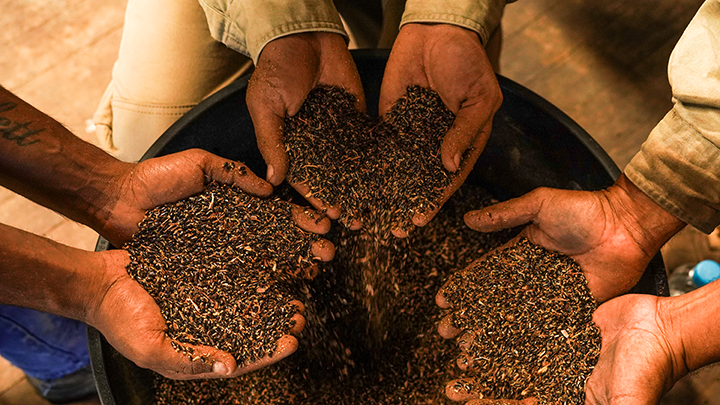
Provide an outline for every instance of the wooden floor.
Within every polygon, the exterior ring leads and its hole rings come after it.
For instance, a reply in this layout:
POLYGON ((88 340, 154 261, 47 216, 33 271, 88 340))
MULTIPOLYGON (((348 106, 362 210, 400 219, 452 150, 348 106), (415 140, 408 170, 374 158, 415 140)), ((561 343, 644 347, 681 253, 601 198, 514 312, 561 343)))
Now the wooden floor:
MULTIPOLYGON (((592 0, 521 0, 508 6, 504 19, 504 45, 501 66, 503 74, 540 94, 571 116, 599 142, 621 168, 626 165, 654 126, 672 106, 666 75, 667 60, 676 41, 702 2, 698 0, 635 0, 631 2, 592 0)), ((109 79, 120 41, 126 0, 53 0, 0 0, 0 84, 66 125, 79 137, 95 143, 90 119, 109 79)), ((40 207, 0 187, 0 221, 82 249, 92 249, 97 236, 94 232, 40 207)), ((720 404, 720 368, 703 370, 681 381, 663 400, 664 405, 720 404)), ((35 395, 21 372, 0 358, 0 405, 33 405, 47 403, 35 395)), ((674 247, 663 250, 670 268, 684 261, 694 261, 719 252, 708 252, 706 237, 689 229, 674 240, 674 247)))

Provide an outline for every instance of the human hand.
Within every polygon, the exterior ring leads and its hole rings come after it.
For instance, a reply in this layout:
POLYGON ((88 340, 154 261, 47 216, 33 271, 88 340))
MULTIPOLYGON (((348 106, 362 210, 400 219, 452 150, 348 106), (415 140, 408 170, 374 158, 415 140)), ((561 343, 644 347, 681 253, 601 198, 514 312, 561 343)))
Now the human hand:
MULTIPOLYGON (((148 293, 126 273, 125 267, 130 260, 127 252, 122 250, 111 250, 102 253, 105 257, 106 267, 102 285, 106 288, 97 304, 89 310, 86 322, 99 330, 116 350, 140 367, 150 369, 168 378, 176 379, 225 378, 237 376, 263 367, 278 361, 293 353, 297 347, 297 340, 291 336, 283 336, 278 342, 276 351, 272 357, 266 357, 254 363, 239 367, 231 354, 206 346, 191 346, 195 360, 175 350, 165 332, 166 324, 159 307, 148 293)), ((292 318, 297 322, 290 333, 297 333, 301 331, 305 321, 299 313, 292 318)), ((302 305, 298 303, 299 310, 302 311, 302 305)))
POLYGON ((539 188, 523 196, 466 214, 465 221, 470 228, 483 232, 491 232, 528 224, 520 235, 528 238, 531 242, 572 257, 580 266, 588 282, 588 286, 596 301, 602 302, 626 292, 636 284, 652 258, 669 238, 683 228, 685 224, 656 204, 625 177, 621 176, 615 184, 606 190, 589 192, 539 188))
POLYGON ((490 134, 493 116, 502 103, 502 95, 495 74, 477 34, 464 28, 446 24, 407 24, 402 27, 393 47, 385 71, 380 94, 379 111, 382 116, 390 111, 395 102, 404 95, 408 86, 416 85, 436 91, 446 105, 457 117, 445 137, 441 147, 441 158, 445 169, 454 173, 460 171, 444 194, 435 211, 416 215, 413 219, 414 225, 423 226, 431 220, 443 204, 464 181, 472 169, 484 147, 490 134))
MULTIPOLYGON (((104 257, 103 271, 99 273, 100 282, 92 283, 92 289, 98 289, 88 301, 85 321, 99 330, 113 347, 140 367, 151 369, 169 378, 182 379, 234 377, 261 368, 279 361, 293 353, 298 348, 298 340, 293 336, 301 332, 305 324, 303 303, 292 301, 298 312, 292 317, 293 325, 289 333, 279 339, 274 353, 255 362, 239 367, 232 355, 212 347, 185 345, 193 349, 192 358, 175 350, 166 334, 167 327, 159 307, 148 293, 127 274, 126 267, 131 260, 125 250, 111 250, 99 253, 104 257)), ((330 224, 327 218, 317 223, 306 211, 297 206, 292 206, 292 213, 295 223, 306 231, 322 233, 329 231, 330 224)), ((330 261, 334 254, 334 245, 324 240, 318 240, 311 247, 313 256, 324 261, 330 261)), ((315 266, 305 269, 307 277, 313 277, 317 274, 315 266)))
MULTIPOLYGON (((311 90, 318 85, 334 86, 343 88, 356 97, 358 110, 365 111, 365 100, 362 86, 358 72, 344 39, 338 34, 318 32, 289 35, 272 41, 266 45, 261 54, 247 90, 247 104, 255 129, 259 149, 268 165, 266 178, 272 185, 279 185, 285 177, 288 169, 288 157, 282 140, 285 116, 295 116, 311 90)), ((336 220, 341 214, 339 207, 327 206, 317 198, 309 197, 308 201, 318 209, 327 209, 327 216, 336 220)), ((291 184, 303 196, 309 195, 309 188, 303 184, 291 184)))
MULTIPOLYGON (((585 405, 614 404, 657 404, 662 395, 671 388, 673 384, 688 372, 684 359, 683 346, 669 319, 673 318, 665 304, 669 299, 646 295, 627 295, 610 300, 599 307, 593 315, 593 320, 601 331, 602 345, 597 363, 585 386, 586 394, 585 405)), ((495 400, 487 399, 474 399, 476 393, 455 389, 457 380, 446 384, 446 394, 450 399, 458 401, 468 401, 465 405, 496 404, 495 400)), ((502 400, 501 404, 514 405, 527 405, 537 403, 533 397, 520 400, 502 400)), ((472 385, 471 379, 465 380, 472 385)))
POLYGON ((117 162, 118 166, 113 179, 109 180, 109 187, 102 205, 105 211, 99 233, 115 246, 119 247, 129 240, 138 229, 138 225, 147 211, 160 205, 177 201, 202 192, 207 184, 213 181, 225 184, 234 184, 250 195, 267 198, 272 192, 272 186, 256 176, 242 163, 230 161, 200 149, 192 149, 169 155, 151 159, 135 164, 117 162))

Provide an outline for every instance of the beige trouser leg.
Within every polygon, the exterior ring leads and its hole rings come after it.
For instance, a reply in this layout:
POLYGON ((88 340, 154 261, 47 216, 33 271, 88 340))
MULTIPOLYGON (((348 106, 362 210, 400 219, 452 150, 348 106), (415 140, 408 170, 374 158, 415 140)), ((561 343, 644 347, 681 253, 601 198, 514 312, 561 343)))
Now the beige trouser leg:
POLYGON ((137 161, 159 136, 181 116, 202 100, 237 77, 250 71, 251 63, 249 59, 217 42, 211 37, 203 11, 197 0, 129 0, 126 14, 124 31, 118 59, 114 67, 112 80, 94 117, 99 141, 104 148, 122 160, 137 161))

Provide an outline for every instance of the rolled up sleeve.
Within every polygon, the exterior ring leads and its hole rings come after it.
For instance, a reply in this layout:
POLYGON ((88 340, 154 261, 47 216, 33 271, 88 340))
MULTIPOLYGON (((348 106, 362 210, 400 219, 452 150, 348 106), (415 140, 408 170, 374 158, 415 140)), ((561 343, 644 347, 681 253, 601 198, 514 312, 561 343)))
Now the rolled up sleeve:
POLYGON ((275 39, 296 33, 321 31, 332 32, 347 36, 339 15, 332 1, 328 0, 305 0, 299 1, 271 0, 200 0, 201 5, 205 11, 211 34, 214 38, 234 50, 249 56, 256 64, 262 50, 266 44, 275 39))
POLYGON ((702 6, 687 28, 671 55, 668 74, 673 93, 674 107, 653 130, 639 152, 624 170, 627 177, 657 203, 678 218, 704 232, 709 233, 720 224, 720 0, 708 0, 702 6))
POLYGON ((402 17, 401 26, 408 23, 445 23, 455 25, 475 31, 480 37, 483 43, 486 44, 491 34, 500 23, 505 5, 516 0, 457 0, 453 1, 443 0, 408 0, 402 17))

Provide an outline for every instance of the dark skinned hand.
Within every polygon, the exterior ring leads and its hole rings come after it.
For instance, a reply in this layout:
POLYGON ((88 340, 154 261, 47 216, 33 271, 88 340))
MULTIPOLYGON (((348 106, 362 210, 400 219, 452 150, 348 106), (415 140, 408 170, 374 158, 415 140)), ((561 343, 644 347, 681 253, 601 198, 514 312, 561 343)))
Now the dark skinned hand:
MULTIPOLYGON (((297 113, 311 90, 318 85, 342 87, 357 98, 357 108, 361 111, 365 111, 365 101, 363 89, 357 69, 343 37, 332 33, 315 32, 290 35, 272 41, 263 49, 248 87, 247 96, 247 105, 254 124, 259 149, 268 165, 266 180, 274 185, 279 185, 285 178, 288 168, 288 159, 283 140, 284 119, 297 113)), ((317 198, 309 197, 308 201, 317 209, 327 209, 327 215, 333 219, 338 219, 341 213, 339 207, 327 206, 317 198)), ((309 188, 304 184, 291 184, 302 195, 309 195, 309 188)), ((360 226, 356 223, 354 229, 360 226)))
MULTIPOLYGON (((231 355, 210 347, 194 347, 197 355, 204 355, 209 361, 192 361, 172 348, 165 334, 166 326, 156 303, 140 285, 128 276, 125 267, 129 262, 128 253, 122 250, 112 250, 101 253, 104 257, 102 291, 89 313, 88 323, 96 327, 118 351, 141 367, 150 368, 164 376, 177 379, 231 377, 255 370, 283 359, 295 351, 298 343, 294 336, 283 336, 274 355, 239 368, 231 355)), ((112 208, 103 233, 113 245, 120 246, 131 238, 146 211, 159 205, 176 201, 200 193, 211 180, 237 186, 249 194, 264 197, 272 193, 272 186, 256 176, 240 162, 233 162, 234 169, 225 168, 228 160, 198 149, 152 159, 136 164, 118 163, 116 186, 110 188, 108 205, 112 208)), ((293 205, 292 213, 295 224, 307 231, 323 234, 330 229, 330 221, 326 218, 316 223, 303 208, 293 205)), ((323 238, 312 245, 312 254, 323 261, 330 261, 334 254, 334 245, 323 238)), ((296 334, 303 330, 305 321, 302 315, 305 307, 296 301, 298 312, 294 317, 295 325, 290 332, 296 334)), ((306 275, 311 278, 317 273, 314 266, 306 269, 306 275)))
MULTIPOLYGON (((405 93, 408 86, 416 85, 436 91, 446 105, 457 117, 444 139, 441 148, 441 158, 445 169, 454 173, 460 169, 459 174, 445 192, 436 211, 424 214, 417 214, 413 219, 414 225, 423 226, 431 220, 445 201, 461 186, 484 148, 490 133, 493 116, 502 103, 502 95, 495 74, 478 35, 470 30, 447 24, 406 24, 401 29, 392 49, 383 78, 379 106, 380 115, 386 114, 405 93), (463 155, 470 147, 475 148, 467 155, 460 168, 463 155)), ((406 232, 395 230, 394 234, 400 237, 407 236, 406 232)))
MULTIPOLYGON (((628 295, 612 299, 599 307, 592 318, 602 333, 602 346, 597 364, 586 384, 586 405, 653 405, 658 403, 663 394, 669 390, 673 384, 688 372, 684 359, 683 346, 676 331, 668 320, 672 318, 666 304, 669 299, 646 295, 628 295)), ((453 381, 446 385, 446 394, 451 400, 466 401, 466 405, 496 404, 495 400, 474 398, 477 394, 455 391, 453 381)), ((522 400, 503 400, 499 403, 510 405, 525 405, 537 403, 533 397, 522 400)))

